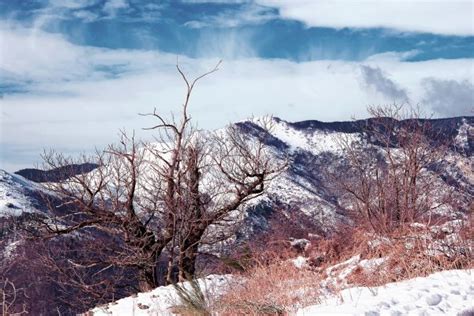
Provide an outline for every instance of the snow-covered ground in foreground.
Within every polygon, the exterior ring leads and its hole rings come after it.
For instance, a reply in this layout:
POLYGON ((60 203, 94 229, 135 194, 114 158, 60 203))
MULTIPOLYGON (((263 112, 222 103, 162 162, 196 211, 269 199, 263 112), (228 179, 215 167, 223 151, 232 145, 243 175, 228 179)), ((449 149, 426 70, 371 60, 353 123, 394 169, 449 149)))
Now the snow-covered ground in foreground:
POLYGON ((307 307, 298 311, 297 316, 320 315, 442 315, 474 315, 474 269, 472 270, 453 270, 440 272, 427 276, 389 284, 373 288, 361 287, 345 289, 339 293, 337 297, 329 298, 321 304, 307 307))
MULTIPOLYGON (((180 304, 180 300, 174 286, 170 285, 157 288, 149 292, 139 293, 135 296, 128 297, 107 305, 95 308, 91 311, 93 316, 127 316, 164 315, 174 315, 171 309, 175 306, 180 304)), ((231 279, 229 275, 211 275, 198 280, 201 288, 204 294, 215 296, 223 292, 231 279)), ((185 288, 190 289, 190 284, 184 284, 185 288)))
MULTIPOLYGON (((400 282, 391 283, 384 286, 371 288, 363 287, 349 288, 342 291, 335 296, 327 298, 322 304, 305 307, 297 312, 296 316, 325 315, 459 315, 465 316, 474 314, 474 269, 470 270, 452 270, 435 273, 426 277, 421 277, 400 282)), ((158 288, 149 292, 122 299, 110 304, 92 309, 93 316, 165 315, 173 315, 172 310, 173 306, 179 305, 180 299, 172 285, 158 288)), ((204 293, 215 296, 223 293, 231 280, 231 276, 211 275, 203 279, 199 279, 199 283, 204 293)))

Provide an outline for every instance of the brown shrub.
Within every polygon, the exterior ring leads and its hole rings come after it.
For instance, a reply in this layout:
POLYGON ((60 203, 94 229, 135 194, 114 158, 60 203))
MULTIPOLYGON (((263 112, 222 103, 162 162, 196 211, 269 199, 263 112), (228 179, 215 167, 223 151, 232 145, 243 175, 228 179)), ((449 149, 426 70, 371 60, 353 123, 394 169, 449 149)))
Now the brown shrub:
POLYGON ((219 300, 218 305, 219 312, 223 315, 283 315, 296 310, 298 308, 318 303, 318 291, 319 277, 317 273, 303 269, 297 269, 291 261, 287 260, 285 261, 276 261, 270 264, 260 264, 255 266, 248 271, 241 275, 243 277, 241 282, 237 282, 230 287, 229 291, 219 300))
POLYGON ((473 231, 472 217, 463 221, 453 222, 437 219, 433 225, 415 223, 387 234, 382 235, 371 232, 359 227, 343 226, 338 227, 333 235, 325 238, 321 237, 311 240, 311 247, 305 250, 308 266, 298 270, 290 260, 298 255, 289 247, 288 238, 282 231, 268 235, 264 243, 248 243, 245 247, 245 251, 236 251, 235 259, 239 266, 238 282, 230 287, 229 291, 212 306, 223 315, 284 315, 304 306, 317 303, 321 296, 320 287, 321 282, 325 289, 334 293, 348 286, 363 286, 374 287, 411 278, 423 276, 443 270, 472 268, 473 231), (351 272, 341 280, 336 280, 342 273, 351 272))
POLYGON ((474 263, 472 259, 472 224, 468 220, 469 225, 463 227, 455 233, 450 235, 441 235, 437 232, 433 232, 429 227, 414 230, 397 231, 388 238, 389 242, 383 247, 377 247, 366 252, 366 258, 385 258, 384 263, 369 269, 361 267, 354 269, 348 279, 349 283, 362 286, 379 286, 391 282, 395 282, 407 279, 424 276, 440 271, 455 269, 468 269, 474 267, 474 263))

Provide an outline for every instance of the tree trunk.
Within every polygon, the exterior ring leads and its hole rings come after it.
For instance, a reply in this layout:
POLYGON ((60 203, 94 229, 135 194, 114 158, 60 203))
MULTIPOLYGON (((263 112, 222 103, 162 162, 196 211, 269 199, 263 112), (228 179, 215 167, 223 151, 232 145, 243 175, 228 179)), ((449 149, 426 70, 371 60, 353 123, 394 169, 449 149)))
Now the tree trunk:
POLYGON ((191 280, 195 275, 196 256, 198 248, 198 246, 196 245, 191 247, 184 251, 184 253, 180 256, 179 269, 179 276, 180 280, 191 280))
POLYGON ((141 291, 149 291, 159 286, 159 279, 156 274, 157 264, 157 260, 165 247, 171 239, 171 234, 169 234, 157 239, 154 234, 145 227, 142 223, 137 220, 131 227, 130 230, 134 232, 129 238, 128 244, 130 245, 132 249, 139 249, 142 253, 137 256, 141 262, 138 263, 139 270, 139 287, 141 291))
POLYGON ((139 274, 139 288, 141 292, 146 292, 151 290, 157 287, 158 283, 156 282, 155 271, 155 267, 145 266, 140 269, 139 274))
POLYGON ((197 254, 199 246, 200 241, 204 233, 205 229, 197 231, 185 240, 180 248, 179 261, 178 260, 179 276, 180 280, 191 280, 195 275, 197 254))

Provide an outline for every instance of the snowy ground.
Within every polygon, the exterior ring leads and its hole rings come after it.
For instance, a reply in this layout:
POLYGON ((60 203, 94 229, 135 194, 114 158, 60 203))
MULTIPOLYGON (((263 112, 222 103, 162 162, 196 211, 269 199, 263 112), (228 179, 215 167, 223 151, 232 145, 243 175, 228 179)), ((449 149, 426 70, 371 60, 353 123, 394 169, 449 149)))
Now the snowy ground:
POLYGON ((451 270, 433 274, 427 277, 422 277, 395 283, 391 283, 381 287, 370 288, 364 287, 350 288, 342 291, 338 296, 327 299, 323 304, 307 307, 298 311, 297 316, 320 315, 428 315, 474 315, 474 270, 451 270))
MULTIPOLYGON (((138 295, 125 298, 101 307, 97 307, 92 310, 93 316, 127 316, 164 315, 173 315, 171 308, 180 304, 180 299, 173 286, 171 285, 157 288, 149 292, 143 293, 139 293, 138 295)), ((203 279, 199 279, 199 283, 201 288, 205 294, 215 296, 222 292, 226 287, 230 279, 230 276, 211 275, 203 279)), ((190 288, 187 283, 184 287, 190 288)))
MULTIPOLYGON (((326 299, 322 304, 305 307, 297 312, 296 316, 325 315, 369 315, 373 316, 382 315, 459 315, 466 316, 474 314, 474 269, 472 270, 455 270, 439 272, 426 277, 422 277, 372 288, 363 287, 351 288, 344 290, 337 295, 326 299)), ((158 288, 146 293, 140 293, 136 296, 126 298, 110 304, 92 310, 94 316, 165 315, 173 315, 170 308, 179 304, 179 298, 172 286, 158 288)), ((226 276, 211 275, 199 281, 209 295, 215 295, 221 293, 229 283, 230 277, 226 276)))

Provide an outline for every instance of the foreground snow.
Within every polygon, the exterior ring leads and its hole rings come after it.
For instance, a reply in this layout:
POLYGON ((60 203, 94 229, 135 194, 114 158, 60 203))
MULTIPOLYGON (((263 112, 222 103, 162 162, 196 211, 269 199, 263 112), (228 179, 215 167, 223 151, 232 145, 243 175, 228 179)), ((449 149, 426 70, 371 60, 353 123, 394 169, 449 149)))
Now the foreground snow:
POLYGON ((395 283, 391 283, 381 287, 370 288, 364 287, 351 288, 344 290, 336 297, 329 298, 321 304, 307 307, 298 311, 297 315, 301 316, 306 315, 405 315, 438 315, 442 314, 453 315, 472 315, 474 311, 474 269, 472 270, 455 270, 439 272, 431 275, 395 283))
MULTIPOLYGON (((470 270, 455 270, 439 272, 425 277, 421 277, 400 282, 392 283, 379 287, 370 288, 364 287, 350 288, 342 291, 335 296, 325 299, 322 304, 305 307, 297 311, 297 316, 322 315, 443 315, 461 315, 465 316, 474 314, 474 269, 470 270)), ((93 316, 164 315, 173 315, 172 310, 173 306, 180 305, 180 300, 172 285, 158 288, 152 291, 123 299, 118 301, 92 310, 93 316)), ((230 276, 212 275, 199 280, 200 285, 208 295, 219 295, 223 293, 231 280, 230 276)))
MULTIPOLYGON (((138 293, 138 295, 125 298, 101 307, 97 307, 91 311, 93 316, 128 316, 133 315, 138 316, 143 315, 173 315, 172 310, 174 306, 180 305, 180 300, 174 286, 170 285, 157 288, 149 292, 143 293, 138 293)), ((230 279, 230 276, 212 275, 198 280, 201 288, 205 294, 214 296, 218 295, 224 291, 230 279)), ((190 285, 185 283, 185 288, 190 289, 190 285)))

